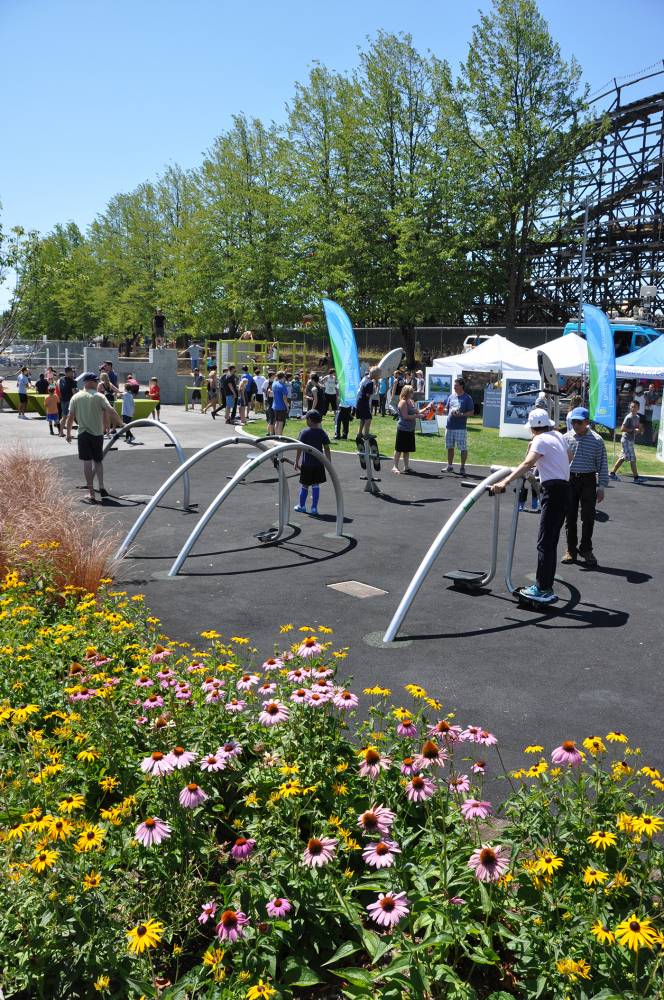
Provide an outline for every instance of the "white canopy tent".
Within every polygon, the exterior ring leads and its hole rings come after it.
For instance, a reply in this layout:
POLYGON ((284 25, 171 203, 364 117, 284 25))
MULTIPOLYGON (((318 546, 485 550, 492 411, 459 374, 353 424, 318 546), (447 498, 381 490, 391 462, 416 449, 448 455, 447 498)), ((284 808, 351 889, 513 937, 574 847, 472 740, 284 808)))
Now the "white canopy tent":
POLYGON ((559 375, 567 376, 587 374, 588 370, 588 354, 586 340, 574 333, 570 333, 526 351, 522 366, 524 370, 538 371, 538 350, 546 353, 559 375))
POLYGON ((489 372, 494 371, 499 372, 513 370, 523 370, 531 367, 523 362, 529 352, 525 349, 514 344, 504 337, 496 334, 485 341, 478 347, 468 352, 453 356, 434 359, 432 370, 441 369, 459 374, 463 371, 489 372))

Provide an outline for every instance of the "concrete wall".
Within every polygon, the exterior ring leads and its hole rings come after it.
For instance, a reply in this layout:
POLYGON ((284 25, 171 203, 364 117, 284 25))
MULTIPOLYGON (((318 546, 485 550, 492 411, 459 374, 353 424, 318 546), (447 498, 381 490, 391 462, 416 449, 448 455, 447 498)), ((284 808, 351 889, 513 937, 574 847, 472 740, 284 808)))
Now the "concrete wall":
POLYGON ((149 385, 150 378, 155 375, 159 381, 162 403, 169 405, 184 404, 184 387, 191 384, 191 375, 177 375, 177 352, 172 349, 149 350, 148 360, 138 360, 131 358, 119 358, 118 348, 104 348, 86 347, 84 353, 84 365, 82 370, 96 372, 104 361, 111 360, 121 386, 128 373, 132 373, 140 383, 142 396, 149 385))

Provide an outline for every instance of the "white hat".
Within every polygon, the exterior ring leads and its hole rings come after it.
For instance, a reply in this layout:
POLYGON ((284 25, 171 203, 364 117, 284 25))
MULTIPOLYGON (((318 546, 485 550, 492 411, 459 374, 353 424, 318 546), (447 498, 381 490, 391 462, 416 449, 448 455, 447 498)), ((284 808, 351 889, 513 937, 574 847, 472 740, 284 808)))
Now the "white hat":
POLYGON ((536 428, 545 427, 549 428, 554 426, 554 422, 549 418, 548 414, 545 410, 534 408, 528 415, 527 423, 530 428, 536 428))

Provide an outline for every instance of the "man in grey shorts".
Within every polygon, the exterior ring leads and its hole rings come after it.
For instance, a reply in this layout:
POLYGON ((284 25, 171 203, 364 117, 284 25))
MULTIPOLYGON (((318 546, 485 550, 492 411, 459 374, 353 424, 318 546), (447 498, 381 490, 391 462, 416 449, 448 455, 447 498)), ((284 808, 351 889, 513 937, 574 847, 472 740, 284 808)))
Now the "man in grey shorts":
POLYGON ((634 483, 640 484, 645 481, 638 475, 635 447, 635 437, 642 434, 641 420, 639 413, 639 403, 636 399, 630 403, 630 409, 623 421, 621 428, 621 453, 609 475, 612 480, 616 481, 620 478, 617 473, 623 462, 628 461, 632 471, 634 483))

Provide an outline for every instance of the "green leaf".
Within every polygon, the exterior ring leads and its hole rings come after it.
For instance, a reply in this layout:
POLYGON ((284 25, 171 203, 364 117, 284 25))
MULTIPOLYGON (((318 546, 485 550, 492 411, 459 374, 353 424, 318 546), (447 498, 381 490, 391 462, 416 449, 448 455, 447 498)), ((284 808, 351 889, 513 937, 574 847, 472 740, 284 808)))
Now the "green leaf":
POLYGON ((375 974, 363 968, 355 967, 338 970, 331 970, 335 976, 346 980, 354 986, 363 987, 372 987, 375 982, 375 974))
POLYGON ((289 986, 302 987, 314 986, 318 984, 322 981, 315 972, 305 965, 300 963, 295 959, 290 958, 285 962, 285 978, 289 986))
POLYGON ((330 966, 354 953, 358 950, 358 946, 349 941, 342 944, 335 952, 331 958, 322 964, 323 967, 330 966))

